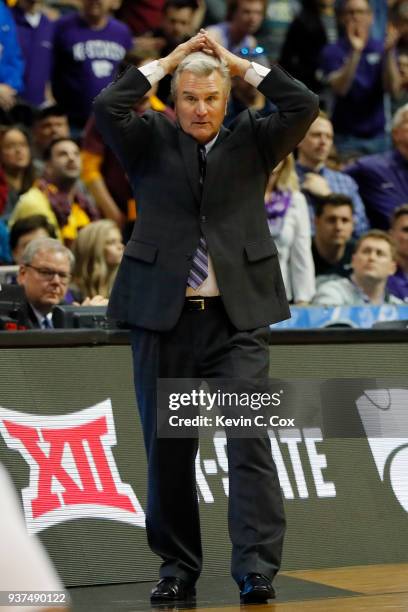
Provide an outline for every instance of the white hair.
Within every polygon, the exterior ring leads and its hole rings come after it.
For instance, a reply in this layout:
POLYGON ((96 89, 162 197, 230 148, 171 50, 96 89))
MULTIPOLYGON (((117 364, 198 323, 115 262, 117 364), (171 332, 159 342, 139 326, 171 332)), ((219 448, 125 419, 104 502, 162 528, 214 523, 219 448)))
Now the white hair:
POLYGON ((392 130, 396 129, 405 119, 405 115, 408 115, 408 103, 406 103, 397 110, 394 115, 392 119, 392 130))
POLYGON ((195 52, 186 56, 182 62, 178 66, 173 76, 171 84, 171 92, 174 100, 176 95, 179 79, 182 72, 188 71, 197 76, 209 76, 215 71, 219 72, 224 82, 225 91, 228 96, 231 88, 231 79, 228 67, 224 61, 209 55, 203 52, 195 52))
POLYGON ((49 252, 49 251, 61 253, 65 255, 69 261, 72 270, 75 260, 73 253, 58 240, 51 238, 38 238, 29 242, 22 255, 21 263, 25 265, 30 264, 38 252, 49 252))

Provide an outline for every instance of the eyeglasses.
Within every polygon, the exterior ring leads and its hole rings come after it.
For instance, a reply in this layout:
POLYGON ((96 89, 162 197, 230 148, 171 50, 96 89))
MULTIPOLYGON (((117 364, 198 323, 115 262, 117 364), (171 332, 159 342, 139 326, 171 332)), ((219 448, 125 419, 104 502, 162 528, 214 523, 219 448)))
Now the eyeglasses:
POLYGON ((368 9, 348 9, 344 10, 344 12, 345 15, 354 15, 359 16, 366 15, 370 14, 371 11, 368 9))
POLYGON ((25 264, 26 267, 34 269, 43 279, 49 281, 53 280, 56 275, 59 277, 60 281, 64 284, 68 284, 70 280, 72 275, 69 273, 63 272, 56 270, 52 270, 48 268, 42 268, 34 266, 30 264, 25 264))
POLYGON ((249 57, 256 57, 265 53, 265 49, 261 46, 254 47, 256 48, 244 47, 240 48, 239 53, 244 56, 249 57))

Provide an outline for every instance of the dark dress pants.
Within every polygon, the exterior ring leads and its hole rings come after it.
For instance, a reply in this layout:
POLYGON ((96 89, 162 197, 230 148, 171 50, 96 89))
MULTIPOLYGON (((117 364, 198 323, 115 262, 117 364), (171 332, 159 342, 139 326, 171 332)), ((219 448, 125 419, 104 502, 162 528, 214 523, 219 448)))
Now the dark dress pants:
MULTIPOLYGON (((201 572, 202 558, 198 503, 195 478, 195 459, 198 448, 198 439, 173 439, 156 437, 156 378, 268 378, 269 368, 268 327, 242 332, 233 327, 222 307, 194 312, 184 310, 176 326, 170 332, 155 332, 134 327, 131 334, 136 394, 142 423, 148 462, 148 498, 146 512, 146 527, 149 544, 152 550, 163 559, 160 576, 177 576, 194 584, 201 572)), ((231 565, 233 578, 238 582, 248 572, 257 572, 272 578, 280 566, 285 524, 283 505, 279 481, 272 457, 269 438, 230 438, 226 444, 229 468, 229 532, 233 547, 231 565)))

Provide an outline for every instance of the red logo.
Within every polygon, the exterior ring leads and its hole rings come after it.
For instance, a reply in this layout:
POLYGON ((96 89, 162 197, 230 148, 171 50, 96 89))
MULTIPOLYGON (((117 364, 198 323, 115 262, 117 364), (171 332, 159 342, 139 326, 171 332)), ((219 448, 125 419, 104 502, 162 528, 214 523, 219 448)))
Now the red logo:
POLYGON ((30 467, 30 484, 22 493, 25 516, 29 533, 35 533, 53 525, 76 518, 102 518, 127 522, 144 528, 145 516, 130 484, 122 483, 111 448, 116 446, 116 437, 111 403, 109 399, 90 408, 60 416, 42 416, 0 409, 0 430, 8 447, 19 451, 30 467))

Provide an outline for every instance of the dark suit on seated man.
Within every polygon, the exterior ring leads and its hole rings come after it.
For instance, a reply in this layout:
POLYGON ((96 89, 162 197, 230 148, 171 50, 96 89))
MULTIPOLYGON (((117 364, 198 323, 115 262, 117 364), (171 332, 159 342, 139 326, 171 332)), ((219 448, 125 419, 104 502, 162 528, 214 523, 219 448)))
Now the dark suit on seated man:
MULTIPOLYGON (((165 57, 140 69, 131 68, 96 98, 95 113, 99 130, 125 167, 138 203, 138 215, 131 238, 126 247, 108 308, 111 316, 131 326, 136 391, 148 458, 148 495, 146 522, 149 545, 162 559, 161 578, 152 592, 152 601, 174 601, 194 596, 194 585, 201 571, 202 557, 194 464, 199 441, 192 439, 163 439, 156 436, 156 383, 158 378, 267 378, 269 369, 269 324, 290 317, 275 245, 269 234, 263 201, 265 188, 270 172, 297 144, 318 112, 318 98, 277 66, 270 70, 229 53, 203 31, 165 57), (244 112, 228 130, 222 127, 230 86, 230 76, 239 76, 253 83, 279 110, 261 119, 251 112, 244 112), (173 73, 173 92, 178 122, 175 126, 162 115, 149 111, 140 117, 131 111, 136 101, 162 76, 173 73)), ((253 439, 228 439, 229 483, 229 529, 232 542, 232 572, 244 601, 265 601, 274 595, 271 580, 279 568, 285 523, 280 487, 268 437, 253 439)))
POLYGON ((68 289, 74 258, 70 250, 59 241, 51 238, 39 238, 31 241, 26 247, 22 256, 17 280, 18 284, 24 288, 27 304, 28 317, 26 322, 27 328, 38 329, 49 329, 53 328, 52 317, 52 309, 64 299, 68 289))

